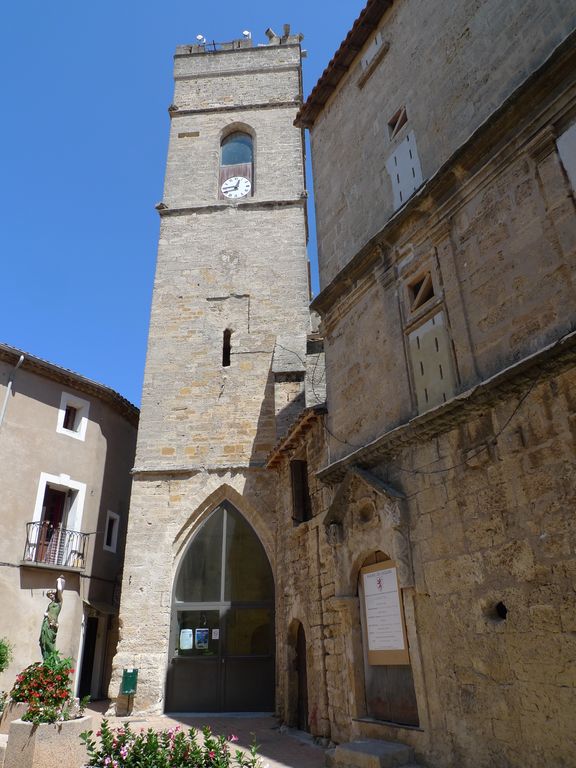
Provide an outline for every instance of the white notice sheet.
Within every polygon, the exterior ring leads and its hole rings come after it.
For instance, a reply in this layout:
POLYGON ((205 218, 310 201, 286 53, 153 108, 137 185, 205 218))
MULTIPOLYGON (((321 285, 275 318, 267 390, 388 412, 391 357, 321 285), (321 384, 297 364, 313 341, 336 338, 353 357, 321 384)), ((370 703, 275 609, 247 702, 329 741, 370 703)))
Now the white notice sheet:
POLYGON ((396 568, 390 568, 362 574, 363 580, 368 642, 369 651, 401 650, 405 649, 401 612, 396 572, 396 568))

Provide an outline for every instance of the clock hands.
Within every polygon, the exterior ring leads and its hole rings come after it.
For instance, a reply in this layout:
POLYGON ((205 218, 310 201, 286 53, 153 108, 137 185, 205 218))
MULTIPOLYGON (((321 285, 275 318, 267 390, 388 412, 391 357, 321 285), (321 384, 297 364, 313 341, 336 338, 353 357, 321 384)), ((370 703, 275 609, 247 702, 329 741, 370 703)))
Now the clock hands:
POLYGON ((234 198, 243 197, 247 195, 251 188, 251 183, 247 178, 240 176, 233 176, 224 181, 221 186, 221 191, 223 195, 229 198, 234 198))
POLYGON ((235 184, 236 185, 232 186, 226 185, 228 184, 223 185, 222 190, 225 191, 231 191, 239 189, 240 179, 238 179, 235 184))

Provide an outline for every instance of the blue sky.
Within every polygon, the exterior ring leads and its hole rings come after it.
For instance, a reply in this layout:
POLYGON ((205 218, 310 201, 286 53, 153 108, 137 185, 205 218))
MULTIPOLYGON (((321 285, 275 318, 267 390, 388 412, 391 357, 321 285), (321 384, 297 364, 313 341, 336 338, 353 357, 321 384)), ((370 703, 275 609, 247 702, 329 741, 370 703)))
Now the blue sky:
MULTIPOLYGON (((140 400, 159 223, 154 204, 161 199, 169 127, 167 109, 172 97, 172 57, 176 44, 191 43, 200 32, 208 39, 227 40, 240 37, 243 29, 252 30, 254 42, 267 42, 263 32, 269 25, 279 32, 286 21, 305 36, 304 88, 307 95, 365 4, 363 0, 275 3, 258 0, 243 4, 229 0, 211 3, 176 0, 161 2, 124 0, 29 2, 4 3, 0 16, 0 46, 2 117, 0 121, 1 185, 0 340, 104 383, 139 405, 140 400)), ((311 260, 315 260, 315 241, 308 246, 311 260)))

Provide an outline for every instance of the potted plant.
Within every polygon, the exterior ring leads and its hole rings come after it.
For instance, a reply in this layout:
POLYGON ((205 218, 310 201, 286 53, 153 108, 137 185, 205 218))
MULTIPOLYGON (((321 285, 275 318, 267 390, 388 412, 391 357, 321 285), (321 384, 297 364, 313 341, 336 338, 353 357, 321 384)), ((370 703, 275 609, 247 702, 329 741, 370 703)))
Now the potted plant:
POLYGON ((72 697, 71 676, 74 672, 71 659, 61 657, 55 650, 45 657, 44 661, 32 664, 19 674, 10 694, 12 702, 27 702, 27 709, 20 719, 14 720, 10 725, 4 768, 78 768, 85 760, 86 750, 79 744, 78 736, 91 722, 91 718, 83 717, 84 701, 80 703, 72 697))

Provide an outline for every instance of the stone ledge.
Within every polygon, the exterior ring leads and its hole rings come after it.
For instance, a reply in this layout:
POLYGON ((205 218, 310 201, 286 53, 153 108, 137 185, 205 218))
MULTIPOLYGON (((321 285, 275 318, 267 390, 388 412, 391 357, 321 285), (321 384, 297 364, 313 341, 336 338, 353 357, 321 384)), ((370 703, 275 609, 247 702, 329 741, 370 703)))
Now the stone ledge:
POLYGON ((332 765, 337 768, 392 768, 403 766, 412 761, 414 756, 412 748, 401 743, 384 741, 372 739, 364 739, 337 746, 332 757, 332 765))

